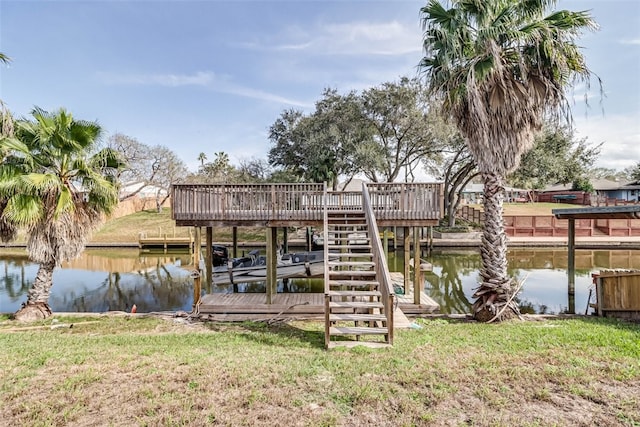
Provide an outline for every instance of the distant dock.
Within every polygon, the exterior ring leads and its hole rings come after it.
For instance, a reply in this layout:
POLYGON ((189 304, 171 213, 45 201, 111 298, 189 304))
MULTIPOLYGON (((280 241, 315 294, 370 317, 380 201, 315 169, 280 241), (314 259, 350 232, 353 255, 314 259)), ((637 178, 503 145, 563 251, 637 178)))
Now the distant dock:
POLYGON ((194 239, 192 236, 188 237, 167 237, 166 235, 159 237, 140 237, 138 245, 140 250, 162 250, 165 252, 172 250, 187 250, 191 253, 194 249, 194 239))

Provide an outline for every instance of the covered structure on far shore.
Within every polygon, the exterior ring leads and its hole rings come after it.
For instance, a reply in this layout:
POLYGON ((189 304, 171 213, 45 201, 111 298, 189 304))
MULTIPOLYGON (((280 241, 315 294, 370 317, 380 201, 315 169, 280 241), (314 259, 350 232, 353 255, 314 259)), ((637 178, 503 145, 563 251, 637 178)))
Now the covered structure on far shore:
POLYGON ((580 208, 553 209, 552 213, 556 218, 568 220, 568 278, 569 300, 569 310, 575 313, 575 233, 575 221, 582 219, 591 219, 595 220, 604 219, 640 219, 640 205, 628 205, 626 206, 596 207, 580 208), (570 309, 573 304, 573 310, 570 309))

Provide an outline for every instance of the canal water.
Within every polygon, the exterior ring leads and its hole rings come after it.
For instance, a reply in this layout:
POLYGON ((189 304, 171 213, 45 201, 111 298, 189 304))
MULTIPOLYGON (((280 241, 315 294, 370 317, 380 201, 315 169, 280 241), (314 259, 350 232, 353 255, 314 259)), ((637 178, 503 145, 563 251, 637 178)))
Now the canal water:
MULTIPOLYGON (((192 280, 189 275, 193 269, 192 257, 186 253, 163 254, 141 253, 136 249, 88 249, 79 258, 56 269, 50 303, 54 312, 84 312, 129 311, 134 303, 138 312, 190 310, 193 302, 192 280)), ((525 282, 518 298, 523 311, 539 313, 561 313, 567 311, 569 304, 566 249, 512 249, 508 253, 510 275, 525 282)), ((463 313, 469 311, 481 261, 477 250, 454 251, 435 251, 421 257, 433 265, 433 271, 425 274, 425 291, 440 304, 442 313, 463 313)), ((575 311, 583 314, 587 308, 589 292, 592 287, 592 274, 607 268, 640 268, 640 250, 578 250, 576 254, 575 311)), ((26 299, 27 292, 36 275, 38 266, 29 261, 23 249, 0 249, 0 313, 15 312, 26 299)), ((279 282, 278 292, 322 292, 322 280, 295 279, 286 284, 279 282)), ((264 292, 264 283, 252 283, 233 286, 214 286, 205 292, 264 292)), ((390 253, 388 260, 390 271, 404 271, 402 252, 390 253)))

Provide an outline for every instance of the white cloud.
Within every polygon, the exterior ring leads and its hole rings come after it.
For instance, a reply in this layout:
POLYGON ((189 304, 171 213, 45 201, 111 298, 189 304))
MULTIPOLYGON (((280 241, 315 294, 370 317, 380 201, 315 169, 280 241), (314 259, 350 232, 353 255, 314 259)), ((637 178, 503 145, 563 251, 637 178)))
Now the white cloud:
POLYGON ((377 23, 359 22, 344 24, 330 24, 320 28, 325 32, 318 41, 327 49, 328 53, 375 55, 402 55, 421 52, 419 27, 412 28, 395 21, 384 23, 377 23))
POLYGON ((620 43, 624 45, 640 45, 640 39, 622 39, 624 40, 620 40, 620 43))
POLYGON ((172 87, 189 86, 210 86, 216 79, 215 73, 210 72, 199 72, 190 75, 184 74, 133 74, 117 73, 119 74, 101 72, 97 74, 99 80, 108 85, 147 85, 172 87))
POLYGON ((236 46, 254 50, 292 51, 298 54, 306 51, 311 55, 356 55, 395 56, 419 53, 421 49, 420 41, 421 37, 418 25, 410 26, 397 21, 379 23, 365 22, 336 23, 318 24, 308 29, 303 29, 298 26, 289 26, 270 40, 259 42, 243 42, 236 46))
POLYGON ((597 165, 598 166, 620 170, 636 164, 640 159, 640 123, 638 119, 638 113, 633 112, 629 114, 606 116, 599 114, 594 114, 587 117, 574 117, 575 121, 576 135, 579 138, 587 137, 588 142, 592 144, 603 143, 597 165))
POLYGON ((155 86, 173 87, 194 86, 199 86, 217 92, 230 94, 248 98, 300 107, 310 107, 308 103, 233 83, 229 77, 221 77, 212 72, 199 72, 192 74, 127 74, 121 73, 115 74, 102 72, 97 74, 98 79, 103 83, 109 85, 155 86))

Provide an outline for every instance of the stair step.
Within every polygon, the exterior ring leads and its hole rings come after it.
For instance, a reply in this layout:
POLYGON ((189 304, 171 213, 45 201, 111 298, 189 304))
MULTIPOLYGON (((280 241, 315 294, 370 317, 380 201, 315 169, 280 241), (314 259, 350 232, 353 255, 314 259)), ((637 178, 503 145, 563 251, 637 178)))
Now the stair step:
POLYGON ((328 233, 330 234, 328 235, 344 235, 348 236, 357 234, 357 236, 351 236, 353 237, 362 238, 362 239, 366 238, 366 231, 364 230, 338 230, 330 229, 328 233))
POLYGON ((382 303, 378 302, 344 301, 331 301, 329 304, 330 309, 333 308, 359 308, 372 309, 379 308, 381 309, 385 307, 382 303))
POLYGON ((353 321, 387 321, 386 316, 379 314, 330 314, 330 319, 329 317, 330 322, 353 321))
POLYGON ((374 254, 370 253, 364 253, 342 252, 333 252, 331 253, 330 254, 330 258, 366 258, 372 258, 374 254))
POLYGON ((328 264, 331 267, 339 267, 343 266, 348 267, 374 267, 375 263, 371 261, 329 261, 328 264))
POLYGON ((354 290, 342 291, 338 291, 332 290, 328 292, 329 297, 340 296, 360 296, 367 297, 369 296, 380 297, 382 296, 381 292, 377 291, 358 291, 354 290))
POLYGON ((378 287, 380 283, 376 281, 358 280, 341 280, 329 280, 329 286, 340 286, 359 287, 363 287, 367 286, 374 287, 378 287))
POLYGON ((330 270, 329 273, 330 278, 338 278, 335 276, 346 277, 376 277, 376 272, 372 270, 366 271, 344 270, 330 270))
POLYGON ((389 333, 388 328, 382 328, 378 327, 374 328, 364 327, 330 327, 329 334, 333 336, 338 335, 374 335, 383 334, 385 335, 389 333))
POLYGON ((370 244, 366 244, 340 245, 333 245, 331 244, 327 247, 330 249, 347 249, 356 250, 360 249, 364 250, 368 250, 372 249, 370 244))

